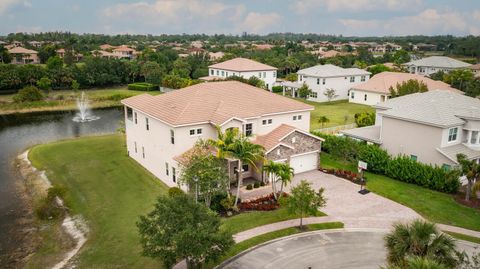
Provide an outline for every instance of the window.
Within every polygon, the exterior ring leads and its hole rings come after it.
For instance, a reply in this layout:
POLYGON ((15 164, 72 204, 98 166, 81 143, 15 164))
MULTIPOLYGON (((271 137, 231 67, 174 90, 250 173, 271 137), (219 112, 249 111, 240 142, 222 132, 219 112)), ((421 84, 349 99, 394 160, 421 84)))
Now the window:
POLYGON ((477 144, 478 134, 479 136, 479 131, 472 131, 471 139, 470 143, 473 144, 477 144))
POLYGON ((214 70, 212 69, 210 73, 213 77, 214 74, 214 70))
POLYGON ((142 156, 145 160, 145 151, 143 145, 142 148, 142 156))
POLYGON ((251 136, 253 133, 252 123, 249 123, 245 125, 245 135, 247 136, 251 136))
POLYGON ((299 77, 299 81, 301 82, 303 78, 303 76, 301 74, 299 77))
POLYGON ((297 120, 297 116, 295 116, 297 115, 293 116, 293 121, 296 121, 297 120))
POLYGON ((147 118, 145 118, 146 122, 146 130, 149 130, 149 119, 147 118))
POLYGON ((448 142, 452 142, 457 140, 458 127, 454 127, 456 128, 450 128, 449 131, 448 138, 448 142))
POLYGON ((224 71, 221 71, 221 75, 223 78, 224 74, 224 71))
POLYGON ((132 108, 127 107, 126 110, 127 119, 131 121, 132 121, 133 116, 133 112, 132 108))
POLYGON ((263 78, 266 78, 266 72, 263 72, 263 78))
POLYGON ((176 182, 176 170, 173 166, 172 168, 172 178, 173 182, 176 182))
POLYGON ((195 134, 195 129, 191 129, 190 131, 189 129, 190 136, 196 135, 195 134))
POLYGON ((323 85, 327 84, 326 83, 326 79, 323 79, 322 82, 323 85))
POLYGON ((249 167, 246 163, 245 165, 242 165, 242 171, 244 172, 248 172, 249 171, 249 167))
POLYGON ((317 92, 313 92, 313 90, 309 95, 310 98, 317 98, 318 97, 318 93, 317 92))
POLYGON ((367 101, 367 94, 364 94, 364 101, 367 101))
POLYGON ((134 121, 136 125, 138 121, 137 120, 137 114, 138 113, 134 112, 134 121))
POLYGON ((272 124, 272 119, 268 119, 268 124, 272 124))
POLYGON ((415 155, 410 155, 410 159, 416 161, 417 161, 417 156, 415 155))
POLYGON ((165 170, 166 168, 165 172, 168 177, 169 173, 169 165, 167 161, 165 164, 165 170))
POLYGON ((219 70, 216 70, 216 73, 218 77, 219 75, 219 70))
POLYGON ((134 142, 134 149, 135 153, 139 152, 137 150, 137 142, 134 142))
POLYGON ((351 95, 351 99, 354 99, 354 91, 352 91, 350 95, 351 95))
POLYGON ((267 124, 267 120, 262 120, 262 125, 266 125, 267 124))
POLYGON ((196 131, 197 135, 201 135, 202 133, 202 128, 198 128, 196 131))
POLYGON ((317 79, 317 85, 321 84, 320 83, 320 79, 318 77, 317 79))
POLYGON ((226 71, 226 77, 230 76, 229 75, 228 71, 227 73, 226 71))
POLYGON ((451 170, 451 165, 447 164, 442 164, 442 168, 444 171, 448 171, 451 170))
POLYGON ((262 120, 262 125, 268 125, 272 124, 273 120, 272 122, 272 119, 268 119, 266 120, 262 120))
POLYGON ((361 76, 361 80, 363 83, 366 79, 366 77, 365 76, 361 76))
POLYGON ((302 119, 302 115, 298 115, 297 118, 297 120, 301 120, 302 119))
POLYGON ((171 140, 171 144, 175 144, 175 137, 174 130, 170 130, 171 140))
POLYGON ((273 76, 275 79, 276 75, 276 71, 273 72, 273 76))
POLYGON ((355 82, 355 77, 353 76, 351 77, 350 78, 350 82, 355 82))

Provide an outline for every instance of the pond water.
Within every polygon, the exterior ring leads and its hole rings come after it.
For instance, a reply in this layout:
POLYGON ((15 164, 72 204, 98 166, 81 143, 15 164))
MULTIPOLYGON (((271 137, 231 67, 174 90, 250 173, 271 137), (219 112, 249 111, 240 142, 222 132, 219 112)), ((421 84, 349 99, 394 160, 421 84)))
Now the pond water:
POLYGON ((16 250, 21 243, 22 237, 18 230, 23 228, 20 220, 25 213, 25 208, 18 189, 17 184, 20 180, 13 164, 15 158, 26 149, 36 144, 44 143, 62 139, 82 136, 114 133, 121 126, 122 110, 118 108, 109 108, 111 109, 93 110, 93 115, 98 116, 97 120, 85 122, 76 122, 72 120, 75 117, 76 111, 40 113, 42 114, 16 115, 0 116, 0 236, 0 263, 4 262, 9 253, 16 250))

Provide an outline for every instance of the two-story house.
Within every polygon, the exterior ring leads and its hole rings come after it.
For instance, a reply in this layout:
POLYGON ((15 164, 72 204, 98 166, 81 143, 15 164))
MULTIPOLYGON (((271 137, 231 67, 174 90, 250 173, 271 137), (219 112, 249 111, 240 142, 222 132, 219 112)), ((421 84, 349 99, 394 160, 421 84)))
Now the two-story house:
MULTIPOLYGON (((298 76, 297 84, 301 85, 305 83, 311 91, 311 93, 307 100, 321 102, 329 101, 325 93, 327 89, 333 89, 335 92, 335 97, 331 100, 344 100, 348 99, 349 90, 354 86, 368 81, 371 73, 361 69, 355 68, 343 68, 329 64, 324 65, 319 65, 304 69, 302 69, 297 72, 298 76)), ((296 96, 297 90, 293 89, 293 96, 296 96)))
MULTIPOLYGON (((321 139, 309 134, 311 106, 237 81, 224 81, 198 84, 156 96, 145 94, 132 97, 122 100, 125 110, 126 141, 129 156, 171 187, 177 184, 182 157, 192 148, 199 139, 217 139, 217 125, 224 131, 230 128, 236 128, 245 135, 251 137, 251 141, 264 146, 266 157, 271 160, 290 163, 296 173, 317 169, 319 161, 319 154, 321 147, 321 139)), ((235 178, 233 173, 240 170, 245 178, 251 177, 258 180, 266 180, 260 171, 246 165, 239 169, 237 160, 228 160, 231 179, 235 178)), ((262 162, 256 166, 261 167, 262 162)))
POLYGON ((443 90, 435 90, 422 93, 417 93, 390 99, 385 102, 375 105, 376 111, 376 118, 375 125, 343 131, 344 135, 372 143, 378 144, 393 156, 401 154, 424 163, 448 167, 457 165, 456 154, 463 153, 471 160, 480 160, 480 100, 478 99, 443 90))
POLYGON ((18 46, 12 48, 8 50, 9 54, 11 54, 12 58, 12 64, 39 64, 40 62, 37 51, 31 50, 18 46))
POLYGON ((245 58, 235 58, 220 63, 214 64, 209 66, 209 76, 200 79, 207 80, 224 79, 231 76, 235 76, 242 77, 248 79, 251 77, 256 77, 262 80, 265 84, 266 88, 271 90, 273 86, 276 81, 277 75, 277 68, 249 59, 245 58))
POLYGON ((471 64, 460 61, 449 57, 443 56, 432 56, 417 60, 406 63, 404 65, 410 73, 421 75, 428 76, 439 71, 448 72, 458 69, 463 69, 469 67, 471 64))
POLYGON ((391 97, 390 88, 396 89, 397 85, 401 84, 410 80, 416 80, 426 85, 429 90, 444 90, 456 93, 463 94, 463 92, 457 89, 453 88, 445 82, 433 80, 427 77, 415 74, 396 72, 382 72, 375 75, 366 82, 354 86, 350 89, 349 96, 350 94, 349 102, 367 105, 374 105, 378 103, 383 102, 391 97))

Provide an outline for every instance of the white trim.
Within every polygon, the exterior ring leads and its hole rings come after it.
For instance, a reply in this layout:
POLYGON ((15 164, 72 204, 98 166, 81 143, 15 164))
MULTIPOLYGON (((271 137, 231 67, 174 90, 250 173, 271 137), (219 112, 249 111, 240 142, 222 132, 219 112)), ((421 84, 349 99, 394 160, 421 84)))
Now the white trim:
POLYGON ((283 140, 284 139, 294 132, 296 132, 296 131, 303 134, 315 139, 319 140, 323 142, 326 140, 320 137, 316 136, 315 136, 309 133, 298 129, 295 129, 291 131, 284 136, 279 139, 279 141, 283 140))
POLYGON ((243 123, 246 123, 247 121, 238 117, 236 117, 234 116, 220 124, 219 126, 221 127, 227 123, 233 120, 237 120, 243 123))
POLYGON ((302 153, 291 155, 290 158, 294 157, 303 156, 301 155, 306 155, 314 153, 319 153, 320 151, 321 150, 316 150, 314 151, 313 151, 302 153))
POLYGON ((271 152, 279 146, 284 146, 291 149, 295 149, 295 148, 284 143, 281 142, 277 144, 269 150, 264 153, 267 154, 271 152))

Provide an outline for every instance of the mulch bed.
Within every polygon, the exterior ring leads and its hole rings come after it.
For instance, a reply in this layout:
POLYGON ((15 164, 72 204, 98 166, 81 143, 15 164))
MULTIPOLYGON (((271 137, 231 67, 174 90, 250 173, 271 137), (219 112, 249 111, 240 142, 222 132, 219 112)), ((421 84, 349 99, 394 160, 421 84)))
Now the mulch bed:
POLYGON ((322 168, 318 170, 328 174, 332 174, 336 176, 347 180, 358 185, 361 185, 362 182, 361 181, 359 178, 359 174, 352 172, 348 170, 338 169, 324 169, 322 168))
MULTIPOLYGON (((238 207, 241 211, 269 211, 273 210, 278 209, 280 205, 279 204, 277 200, 276 201, 272 192, 271 194, 257 198, 247 201, 240 203, 238 207)), ((286 197, 289 195, 284 192, 282 196, 286 197)))
POLYGON ((468 207, 479 209, 480 209, 480 199, 478 199, 472 196, 470 197, 470 201, 465 201, 465 193, 463 192, 459 192, 453 195, 456 202, 457 202, 468 207))

